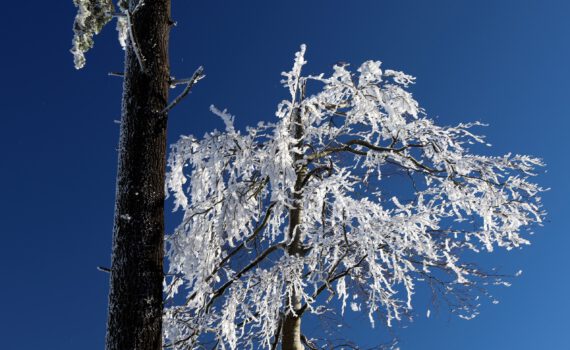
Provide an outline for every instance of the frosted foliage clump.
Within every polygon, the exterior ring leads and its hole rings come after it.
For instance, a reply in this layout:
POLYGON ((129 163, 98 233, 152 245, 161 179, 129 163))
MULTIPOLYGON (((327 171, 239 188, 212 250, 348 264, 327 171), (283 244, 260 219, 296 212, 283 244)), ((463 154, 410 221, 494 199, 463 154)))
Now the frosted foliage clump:
POLYGON ((284 73, 283 84, 291 96, 277 105, 275 120, 242 130, 235 127, 233 115, 212 106, 212 111, 224 121, 225 131, 213 131, 200 138, 185 135, 172 147, 166 188, 185 217, 174 233, 167 237, 168 276, 164 284, 167 297, 164 324, 166 344, 175 349, 202 349, 205 344, 218 344, 220 349, 271 348, 285 313, 325 313, 337 307, 339 312, 366 312, 372 324, 381 319, 389 325, 411 314, 416 286, 422 282, 447 301, 453 312, 464 319, 476 316, 478 300, 486 285, 507 284, 499 274, 488 273, 465 260, 476 253, 501 248, 509 250, 529 244, 527 230, 544 219, 539 196, 543 189, 530 180, 543 164, 539 158, 523 155, 486 156, 472 153, 469 147, 487 147, 484 138, 473 131, 480 123, 464 123, 453 126, 439 126, 429 118, 408 90, 415 78, 399 71, 384 70, 379 61, 368 61, 352 72, 347 64, 333 66, 332 74, 304 76, 301 71, 306 62, 304 45, 296 56, 292 71, 284 73), (290 232, 289 226, 293 211, 301 213, 300 223, 290 232), (292 305, 290 295, 299 296, 301 308, 292 305), (291 254, 293 241, 301 247, 291 254), (390 182, 395 173, 401 180, 390 182))
POLYGON ((74 4, 78 9, 73 28, 74 32, 72 52, 74 56, 75 69, 79 69, 84 67, 86 61, 85 53, 94 46, 93 36, 99 33, 104 26, 113 18, 114 6, 112 0, 74 0, 74 4))
MULTIPOLYGON (((74 34, 71 52, 74 57, 75 68, 80 69, 84 67, 86 62, 85 53, 94 46, 94 36, 100 32, 106 24, 110 22, 116 16, 117 22, 116 28, 118 32, 118 37, 120 45, 125 50, 129 36, 129 18, 128 5, 126 0, 118 0, 118 7, 121 12, 115 13, 115 7, 112 0, 74 0, 74 4, 78 9, 73 28, 74 34)), ((144 6, 144 2, 140 1, 134 9, 144 6)))

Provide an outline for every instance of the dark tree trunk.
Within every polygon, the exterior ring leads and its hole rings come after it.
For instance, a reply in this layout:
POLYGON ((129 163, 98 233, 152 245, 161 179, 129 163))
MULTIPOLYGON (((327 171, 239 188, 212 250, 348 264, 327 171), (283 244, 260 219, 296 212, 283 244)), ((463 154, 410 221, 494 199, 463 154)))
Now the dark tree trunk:
POLYGON ((168 46, 170 15, 170 0, 148 0, 132 14, 139 0, 128 0, 135 44, 130 40, 126 51, 123 99, 115 209, 109 303, 106 350, 158 350, 162 348, 162 286, 163 278, 164 192, 167 116, 162 113, 168 101, 169 77, 168 46), (139 63, 143 61, 144 71, 139 63))

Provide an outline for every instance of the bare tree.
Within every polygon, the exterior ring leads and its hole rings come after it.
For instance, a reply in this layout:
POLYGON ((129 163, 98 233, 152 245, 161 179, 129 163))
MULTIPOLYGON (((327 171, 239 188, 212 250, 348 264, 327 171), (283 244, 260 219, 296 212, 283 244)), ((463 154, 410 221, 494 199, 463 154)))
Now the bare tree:
POLYGON ((185 135, 172 149, 167 183, 185 217, 174 234, 168 237, 169 274, 167 287, 168 301, 165 317, 167 347, 175 349, 241 349, 253 347, 288 350, 313 349, 326 345, 302 333, 301 321, 304 314, 325 314, 336 305, 329 302, 336 298, 342 314, 347 305, 353 312, 366 311, 372 324, 379 319, 389 324, 410 315, 416 283, 428 283, 437 295, 444 297, 460 317, 471 318, 477 314, 475 299, 483 293, 484 284, 507 284, 503 276, 488 273, 464 261, 464 252, 492 251, 496 246, 510 249, 526 245, 525 230, 542 219, 540 187, 530 181, 535 168, 543 165, 539 159, 524 155, 484 156, 470 153, 469 146, 486 143, 472 131, 479 123, 442 127, 431 121, 406 89, 415 79, 401 72, 382 69, 379 61, 365 61, 354 74, 346 64, 336 65, 331 76, 304 76, 300 73, 305 62, 303 45, 290 72, 282 73, 291 97, 278 105, 275 122, 261 123, 242 132, 235 128, 230 113, 211 108, 225 122, 225 132, 215 131, 200 139, 185 135), (396 172, 410 179, 407 187, 390 187, 389 172, 396 172), (181 287, 189 293, 177 294, 181 287))
POLYGON ((139 349, 157 350, 162 348, 162 320, 163 304, 162 285, 163 281, 164 195, 166 156, 166 136, 168 111, 186 95, 195 81, 201 77, 201 70, 197 71, 191 79, 183 81, 171 81, 168 54, 169 32, 172 24, 170 13, 170 0, 119 0, 117 12, 112 0, 73 0, 79 11, 75 21, 73 47, 76 68, 82 68, 85 63, 85 52, 93 46, 93 36, 115 17, 118 21, 119 38, 125 50, 124 74, 116 74, 124 77, 114 224, 106 349, 111 350, 139 349), (168 92, 170 85, 184 83, 186 88, 180 97, 168 104, 168 92))

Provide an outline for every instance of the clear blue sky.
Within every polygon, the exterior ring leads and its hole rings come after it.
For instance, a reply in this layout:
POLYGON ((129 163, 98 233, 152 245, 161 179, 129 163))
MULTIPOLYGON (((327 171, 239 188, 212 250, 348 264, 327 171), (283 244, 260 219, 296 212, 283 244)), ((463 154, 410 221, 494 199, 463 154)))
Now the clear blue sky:
MULTIPOLYGON (((532 245, 524 250, 492 257, 484 254, 481 259, 512 270, 525 270, 512 286, 495 291, 502 303, 483 305, 481 315, 470 322, 448 316, 444 309, 426 319, 424 310, 419 310, 415 321, 390 331, 401 339, 402 349, 423 350, 570 349, 570 321, 569 205, 570 53, 570 0, 399 1, 375 0, 203 1, 173 0, 173 17, 179 23, 172 33, 171 49, 172 73, 178 77, 189 76, 198 65, 205 65, 207 78, 199 83, 190 97, 171 114, 170 143, 182 132, 200 135, 222 123, 208 112, 209 104, 232 110, 241 126, 272 118, 276 104, 286 93, 279 85, 280 72, 289 68, 299 43, 308 43, 308 72, 323 72, 340 59, 357 64, 367 59, 383 60, 385 67, 402 70, 419 77, 413 92, 425 109, 443 125, 478 119, 491 125, 484 130, 496 153, 528 153, 545 158, 549 171, 538 180, 552 190, 543 196, 549 215, 545 226, 536 230, 532 245)), ((97 38, 95 49, 88 54, 87 69, 75 72, 69 52, 75 11, 71 0, 50 1, 7 1, 0 16, 2 81, 0 98, 2 110, 0 146, 2 195, 0 199, 2 250, 0 257, 0 342, 2 349, 103 349, 108 279, 94 267, 109 264, 115 181, 116 151, 121 88, 119 79, 107 77, 106 72, 121 70, 123 56, 112 24, 97 38)), ((369 340, 385 339, 389 331, 382 327, 365 333, 369 340)), ((362 337, 367 326, 352 325, 355 338, 362 337)), ((419 295, 418 305, 427 303, 427 295, 419 295)))

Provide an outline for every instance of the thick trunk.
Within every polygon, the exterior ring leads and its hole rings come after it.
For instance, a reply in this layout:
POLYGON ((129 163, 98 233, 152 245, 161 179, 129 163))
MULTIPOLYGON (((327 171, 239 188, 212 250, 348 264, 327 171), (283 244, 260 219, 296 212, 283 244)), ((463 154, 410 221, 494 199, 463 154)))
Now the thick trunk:
MULTIPOLYGON (((304 350, 301 340, 301 317, 296 316, 289 312, 285 316, 282 331, 282 350, 304 350)), ((292 295, 292 299, 295 309, 299 309, 301 306, 298 296, 292 295)))
MULTIPOLYGON (((168 45, 170 12, 170 0, 152 0, 139 7, 131 16, 132 33, 135 38, 135 46, 130 39, 126 52, 124 85, 113 238, 113 244, 106 346, 106 350, 162 350, 162 308, 164 205, 164 187, 166 152, 166 134, 167 118, 161 112, 167 104, 169 83, 168 45), (146 73, 140 66, 141 57, 146 73)), ((139 1, 129 0, 129 7, 132 12, 139 1)))
MULTIPOLYGON (((294 208, 290 210, 289 227, 288 236, 290 240, 290 244, 287 250, 288 255, 295 255, 299 256, 303 254, 303 233, 298 227, 302 221, 302 186, 303 180, 306 174, 306 169, 303 165, 299 165, 296 171, 297 175, 294 198, 294 208)), ((301 317, 287 310, 283 321, 282 334, 282 350, 304 350, 301 340, 301 317)), ((294 124, 294 128, 293 132, 296 139, 300 140, 298 146, 301 147, 304 132, 301 113, 300 109, 295 109, 293 114, 294 124)), ((291 301, 292 307, 298 311, 301 307, 301 299, 298 293, 293 292, 291 295, 287 295, 287 299, 291 301)), ((303 155, 295 153, 294 158, 295 162, 301 161, 303 155)))

